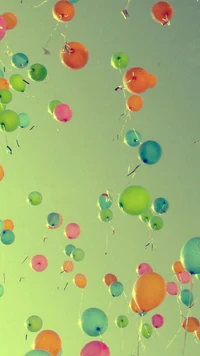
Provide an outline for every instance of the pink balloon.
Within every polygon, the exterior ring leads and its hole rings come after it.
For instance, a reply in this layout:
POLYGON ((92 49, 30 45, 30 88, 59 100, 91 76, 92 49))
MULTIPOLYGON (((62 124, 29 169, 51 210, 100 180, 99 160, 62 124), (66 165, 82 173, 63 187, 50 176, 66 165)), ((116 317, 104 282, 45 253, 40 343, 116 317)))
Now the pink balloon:
POLYGON ((6 30, 2 29, 0 25, 0 39, 1 41, 4 37, 6 33, 6 30))
POLYGON ((72 117, 72 111, 70 107, 68 105, 64 104, 58 104, 55 108, 53 114, 54 114, 54 118, 58 121, 61 122, 65 122, 69 121, 72 117))
POLYGON ((42 255, 35 255, 32 259, 30 264, 31 264, 32 269, 36 271, 36 272, 40 272, 44 271, 47 267, 48 265, 48 261, 46 257, 42 255))
POLYGON ((64 235, 70 239, 76 239, 80 234, 80 226, 77 224, 75 223, 71 223, 67 225, 64 232, 64 235))
POLYGON ((0 39, 1 41, 4 37, 6 33, 6 23, 3 17, 1 15, 0 17, 0 39))
POLYGON ((191 275, 188 271, 184 271, 180 273, 178 273, 177 272, 176 277, 179 282, 183 284, 187 284, 188 283, 191 281, 191 275))
POLYGON ((100 341, 91 341, 85 345, 81 351, 80 356, 110 356, 110 351, 107 345, 100 341))
POLYGON ((177 295, 179 291, 178 288, 177 284, 173 282, 167 282, 167 292, 169 295, 173 295, 173 296, 177 295))
POLYGON ((137 270, 136 270, 139 276, 144 275, 142 274, 148 273, 153 271, 152 267, 148 264, 146 263, 140 263, 142 264, 138 265, 137 270))
POLYGON ((152 325, 156 328, 160 328, 164 323, 164 318, 163 316, 159 314, 156 314, 152 316, 152 325))

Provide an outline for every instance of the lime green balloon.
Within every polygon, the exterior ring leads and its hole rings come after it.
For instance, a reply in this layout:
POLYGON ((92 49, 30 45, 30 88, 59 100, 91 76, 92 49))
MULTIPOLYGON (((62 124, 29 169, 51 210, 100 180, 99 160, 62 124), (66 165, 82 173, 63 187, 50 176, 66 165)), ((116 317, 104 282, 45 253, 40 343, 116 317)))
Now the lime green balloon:
POLYGON ((11 102, 12 98, 12 94, 9 90, 5 89, 1 89, 0 92, 0 103, 5 104, 7 104, 11 102))
POLYGON ((0 297, 2 297, 4 293, 4 289, 3 285, 0 284, 0 297))
POLYGON ((2 131, 11 132, 17 129, 19 125, 20 121, 19 116, 14 111, 10 110, 5 110, 0 112, 0 124, 2 131))
POLYGON ((19 92, 24 92, 26 87, 26 84, 22 76, 17 74, 15 74, 11 76, 9 80, 11 88, 14 90, 18 91, 19 92))
POLYGON ((71 257, 72 257, 74 261, 78 262, 83 260, 85 256, 85 252, 81 249, 80 248, 77 248, 73 249, 71 253, 71 257))
POLYGON ((1 103, 0 104, 0 112, 6 110, 6 105, 1 103))
POLYGON ((140 186, 134 186, 130 186, 125 189, 120 195, 118 204, 121 209, 126 213, 130 215, 140 215, 151 206, 151 198, 149 192, 144 188, 140 186))
POLYGON ((109 209, 104 209, 106 210, 101 210, 99 214, 99 219, 104 222, 108 222, 112 220, 113 216, 113 214, 111 210, 109 209))
POLYGON ((151 229, 154 230, 161 230, 163 228, 164 222, 163 224, 163 220, 162 218, 158 216, 155 216, 151 218, 148 224, 151 229))
POLYGON ((56 106, 62 103, 62 102, 58 100, 54 100, 50 102, 48 106, 48 112, 53 115, 53 112, 56 106))
POLYGON ((199 280, 200 280, 200 274, 195 274, 196 279, 199 280))
POLYGON ((119 315, 115 321, 115 324, 120 328, 126 328, 124 327, 128 326, 129 322, 128 318, 126 316, 122 315, 120 315, 120 317, 119 315))
POLYGON ((39 316, 33 315, 31 316, 27 319, 25 323, 25 327, 31 332, 37 332, 42 329, 43 323, 42 319, 39 316))
POLYGON ((153 216, 153 215, 152 211, 148 209, 149 210, 145 210, 140 216, 139 214, 139 219, 143 222, 148 223, 153 216))
POLYGON ((28 74, 29 78, 30 78, 34 81, 43 81, 47 76, 47 69, 41 64, 35 63, 37 64, 33 64, 29 69, 28 74))
POLYGON ((142 328, 141 333, 143 336, 144 337, 147 339, 149 339, 151 336, 153 332, 153 328, 150 324, 146 323, 144 324, 143 324, 142 328))
POLYGON ((112 54, 111 61, 111 66, 116 69, 121 69, 127 67, 129 60, 126 54, 122 52, 118 52, 113 55, 112 54))
POLYGON ((41 193, 37 192, 38 191, 35 191, 31 192, 28 196, 27 200, 29 204, 35 206, 39 205, 42 201, 42 197, 41 193))

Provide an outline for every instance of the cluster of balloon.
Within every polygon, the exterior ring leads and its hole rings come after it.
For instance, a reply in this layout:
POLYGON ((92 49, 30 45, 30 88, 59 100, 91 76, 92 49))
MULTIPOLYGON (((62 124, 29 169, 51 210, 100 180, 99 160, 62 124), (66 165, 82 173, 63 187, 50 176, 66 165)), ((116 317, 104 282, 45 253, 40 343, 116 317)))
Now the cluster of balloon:
POLYGON ((63 123, 70 121, 72 117, 72 110, 69 105, 61 103, 61 101, 57 100, 53 100, 49 103, 48 108, 48 112, 53 116, 56 121, 63 123))
MULTIPOLYGON (((33 342, 33 350, 32 350, 28 352, 23 356, 62 356, 62 342, 60 337, 55 331, 51 330, 43 330, 36 336, 33 342)), ((39 331, 42 327, 42 321, 39 317, 35 316, 31 317, 27 319, 26 326, 28 321, 32 326, 30 331, 34 332, 39 331), (29 319, 31 318, 31 322, 29 319)), ((28 330, 30 329, 27 326, 28 330)))
POLYGON ((103 281, 109 288, 108 287, 109 293, 110 293, 112 297, 118 297, 122 295, 124 291, 124 287, 122 283, 118 281, 117 277, 113 274, 111 273, 109 273, 104 276, 103 281))
POLYGON ((113 214, 111 210, 110 209, 113 203, 111 195, 107 192, 106 193, 102 193, 99 197, 98 202, 98 206, 100 209, 99 215, 99 219, 104 222, 109 222, 112 220, 113 216, 113 214))
POLYGON ((6 34, 7 30, 11 30, 14 29, 17 24, 18 20, 17 21, 17 17, 14 13, 8 12, 5 13, 1 15, 0 16, 0 40, 2 40, 6 34))
POLYGON ((0 236, 1 242, 5 245, 11 245, 15 240, 15 236, 13 232, 14 228, 14 224, 12 220, 8 219, 4 220, 0 220, 0 236))
POLYGON ((154 20, 162 25, 166 25, 166 24, 170 25, 170 21, 172 18, 174 14, 174 10, 172 6, 168 3, 163 1, 160 1, 153 5, 151 12, 152 17, 154 20))

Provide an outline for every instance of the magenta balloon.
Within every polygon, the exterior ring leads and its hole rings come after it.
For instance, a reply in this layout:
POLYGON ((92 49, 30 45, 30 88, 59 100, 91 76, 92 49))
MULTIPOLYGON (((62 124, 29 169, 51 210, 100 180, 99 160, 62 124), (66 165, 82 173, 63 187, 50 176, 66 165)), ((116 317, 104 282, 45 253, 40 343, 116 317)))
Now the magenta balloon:
POLYGON ((138 275, 140 276, 146 273, 152 272, 153 270, 151 266, 149 264, 145 263, 140 263, 142 264, 138 265, 137 270, 138 275))
POLYGON ((31 263, 31 265, 32 269, 36 271, 36 272, 40 272, 44 271, 47 267, 48 265, 48 261, 46 257, 42 255, 36 255, 32 258, 31 263))
POLYGON ((80 356, 110 356, 110 351, 107 345, 100 341, 92 341, 85 345, 81 351, 80 356))
POLYGON ((2 40, 6 33, 6 23, 3 17, 1 15, 0 18, 0 40, 2 40))
POLYGON ((177 295, 179 291, 178 288, 177 284, 173 282, 167 282, 167 292, 168 294, 173 296, 177 295))
POLYGON ((64 232, 64 235, 70 239, 76 239, 80 234, 80 226, 77 224, 75 223, 71 223, 67 225, 64 232))
POLYGON ((155 328, 159 328, 164 324, 164 320, 163 316, 159 314, 156 314, 152 316, 152 324, 155 328))
POLYGON ((176 273, 176 277, 179 282, 183 284, 186 284, 190 282, 191 280, 191 275, 188 271, 184 271, 180 273, 176 273))
POLYGON ((65 122, 69 121, 72 117, 72 111, 70 107, 68 105, 64 104, 58 104, 55 108, 53 114, 54 114, 54 118, 58 121, 61 122, 65 122))

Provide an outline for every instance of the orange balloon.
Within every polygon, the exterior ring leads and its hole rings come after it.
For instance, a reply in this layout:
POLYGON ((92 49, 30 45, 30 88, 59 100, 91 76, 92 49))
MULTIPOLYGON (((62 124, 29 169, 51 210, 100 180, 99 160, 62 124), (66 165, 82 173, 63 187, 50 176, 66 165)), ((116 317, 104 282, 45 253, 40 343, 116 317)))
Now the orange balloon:
POLYGON ((153 88, 157 83, 157 79, 155 75, 150 73, 149 72, 148 78, 149 76, 149 88, 153 88))
POLYGON ((172 266, 172 271, 175 273, 181 273, 185 270, 181 262, 182 261, 175 261, 172 266))
POLYGON ((87 280, 85 276, 82 274, 77 274, 74 276, 74 280, 73 280, 75 285, 80 288, 85 288, 87 284, 87 280))
POLYGON ((0 89, 9 89, 10 85, 8 80, 4 78, 0 78, 0 89))
POLYGON ((163 25, 167 24, 170 21, 174 14, 174 10, 173 7, 169 3, 161 1, 162 2, 157 2, 152 8, 151 13, 152 17, 155 21, 160 23, 163 25))
POLYGON ((68 22, 73 19, 73 18, 75 14, 75 9, 74 5, 70 2, 65 0, 59 0, 54 6, 52 10, 53 16, 57 21, 62 22, 68 22))
POLYGON ((62 64, 74 70, 77 70, 82 68, 87 64, 89 56, 87 48, 82 44, 78 42, 70 42, 62 48, 60 52, 60 57, 62 64))
POLYGON ((14 229, 14 225, 13 221, 9 219, 6 219, 2 222, 4 223, 3 230, 8 230, 13 231, 14 229))
POLYGON ((199 326, 197 330, 195 330, 195 335, 199 341, 200 339, 200 328, 199 326))
POLYGON ((138 67, 134 67, 130 69, 124 74, 123 81, 123 83, 127 91, 138 94, 145 92, 148 89, 149 85, 149 80, 148 73, 145 69, 138 67))
POLYGON ((182 324, 182 327, 188 332, 192 332, 197 331, 200 325, 199 321, 197 321, 199 320, 193 317, 188 317, 187 319, 186 317, 182 324))
POLYGON ((166 285, 165 281, 162 276, 154 272, 150 272, 142 275, 137 279, 134 285, 132 293, 132 296, 137 304, 139 309, 143 312, 147 312, 155 308, 161 304, 164 300, 166 295, 166 285))
POLYGON ((65 261, 62 266, 62 270, 67 273, 69 273, 73 271, 74 267, 74 263, 71 261, 65 261))
POLYGON ((33 348, 35 349, 44 350, 50 353, 51 356, 58 356, 62 348, 62 343, 60 338, 58 334, 51 330, 43 330, 38 334, 34 340, 33 344, 33 348))
POLYGON ((17 21, 17 17, 14 13, 8 12, 4 13, 2 16, 4 19, 6 23, 6 29, 9 30, 13 29, 17 25, 18 19, 17 21))
POLYGON ((104 283, 109 287, 112 283, 117 281, 117 277, 113 274, 111 273, 109 273, 105 275, 103 279, 104 283))
POLYGON ((137 95, 133 95, 129 97, 126 102, 126 105, 129 110, 134 112, 137 111, 141 110, 142 106, 143 108, 143 102, 144 104, 142 97, 141 97, 137 95))
POLYGON ((129 304, 130 309, 134 312, 138 313, 141 312, 141 311, 137 305, 134 299, 132 298, 129 304))
POLYGON ((4 177, 4 170, 2 166, 0 166, 0 182, 4 177))

